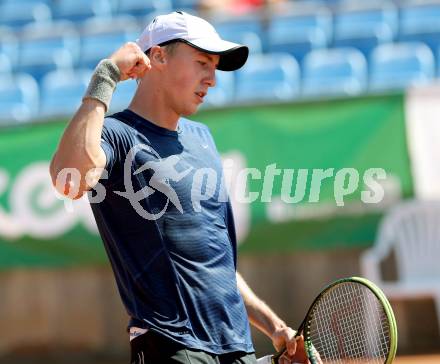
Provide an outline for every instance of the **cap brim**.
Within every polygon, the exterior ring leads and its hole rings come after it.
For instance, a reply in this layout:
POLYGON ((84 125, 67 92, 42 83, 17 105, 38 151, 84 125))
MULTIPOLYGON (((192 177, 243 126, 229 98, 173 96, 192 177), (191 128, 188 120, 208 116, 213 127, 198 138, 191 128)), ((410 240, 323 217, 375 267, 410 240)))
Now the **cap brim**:
POLYGON ((249 50, 247 46, 219 39, 212 40, 212 39, 201 38, 196 40, 189 41, 185 40, 185 42, 197 49, 206 53, 219 55, 220 57, 219 63, 217 69, 224 71, 233 71, 239 69, 245 64, 249 54, 249 50))

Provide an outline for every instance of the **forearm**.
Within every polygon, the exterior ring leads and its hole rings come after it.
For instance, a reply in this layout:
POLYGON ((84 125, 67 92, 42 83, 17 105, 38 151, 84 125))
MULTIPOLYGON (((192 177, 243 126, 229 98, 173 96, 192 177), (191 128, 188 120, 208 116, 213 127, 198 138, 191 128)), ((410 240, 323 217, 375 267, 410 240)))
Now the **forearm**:
MULTIPOLYGON (((50 170, 53 184, 56 185, 58 174, 65 168, 73 168, 77 170, 81 176, 81 181, 73 181, 74 184, 70 186, 81 194, 88 188, 85 184, 85 176, 90 169, 103 167, 103 152, 101 148, 101 136, 105 112, 105 108, 104 104, 97 100, 86 98, 83 102, 78 110, 68 125, 61 139, 58 147, 52 159, 50 170)), ((66 194, 65 187, 64 190, 58 192, 66 194)), ((57 186, 58 190, 62 186, 57 186)))
POLYGON ((118 66, 112 61, 107 59, 100 62, 93 75, 80 107, 68 125, 61 139, 60 143, 51 163, 50 171, 53 183, 59 192, 72 198, 80 197, 85 191, 94 186, 99 179, 100 173, 86 175, 91 171, 104 168, 105 162, 105 156, 101 146, 101 137, 105 113, 108 108, 113 92, 120 77, 118 66), (69 180, 59 181, 60 172, 67 168, 75 170, 75 175, 69 175, 69 180))
POLYGON ((100 153, 100 142, 103 125, 105 109, 104 105, 99 101, 91 99, 85 99, 70 122, 65 130, 53 159, 55 170, 68 167, 76 168, 89 167, 95 163, 100 153))
POLYGON ((237 274, 237 284, 244 301, 250 323, 272 339, 275 332, 287 326, 284 321, 279 318, 267 304, 257 297, 238 272, 237 274))

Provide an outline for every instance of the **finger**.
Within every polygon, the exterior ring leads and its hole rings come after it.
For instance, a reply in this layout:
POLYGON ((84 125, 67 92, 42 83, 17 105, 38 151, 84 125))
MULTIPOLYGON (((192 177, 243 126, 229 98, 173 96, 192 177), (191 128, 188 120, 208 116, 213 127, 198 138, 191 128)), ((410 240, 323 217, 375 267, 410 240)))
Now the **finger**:
POLYGON ((144 62, 147 66, 151 68, 151 63, 149 57, 144 53, 142 53, 142 57, 144 61, 144 62))
POLYGON ((151 69, 151 67, 150 63, 145 63, 142 61, 137 62, 134 66, 130 71, 130 73, 137 74, 135 75, 139 78, 142 78, 145 74, 147 72, 151 69))
POLYGON ((298 335, 300 336, 296 336, 295 339, 296 343, 304 346, 305 342, 304 344, 304 336, 302 335, 298 335))
POLYGON ((130 69, 128 73, 127 73, 129 77, 134 79, 138 78, 142 78, 147 71, 147 69, 143 69, 139 67, 135 66, 131 69, 130 69))
POLYGON ((291 359, 287 357, 286 354, 284 354, 279 358, 282 360, 278 361, 281 363, 279 364, 289 364, 293 361, 289 360, 291 359))
POLYGON ((296 337, 286 337, 286 344, 287 354, 288 352, 289 356, 293 356, 295 354, 297 347, 297 340, 294 338, 296 337))
POLYGON ((140 65, 143 67, 151 68, 151 66, 150 59, 142 52, 141 51, 138 55, 138 60, 137 58, 136 66, 140 65))
POLYGON ((133 69, 133 73, 134 73, 138 76, 136 77, 142 78, 145 74, 145 73, 149 71, 151 67, 148 67, 147 65, 137 64, 133 69))

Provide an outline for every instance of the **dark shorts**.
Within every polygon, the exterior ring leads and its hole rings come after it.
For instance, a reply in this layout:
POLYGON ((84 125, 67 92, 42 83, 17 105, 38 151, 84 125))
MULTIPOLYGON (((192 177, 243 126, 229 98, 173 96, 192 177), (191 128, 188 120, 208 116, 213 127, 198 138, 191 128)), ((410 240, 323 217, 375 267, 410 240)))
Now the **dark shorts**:
POLYGON ((131 364, 256 364, 256 359, 255 355, 242 352, 237 352, 219 355, 210 354, 205 352, 185 348, 180 344, 174 342, 169 339, 154 332, 150 331, 130 341, 131 351, 131 364))

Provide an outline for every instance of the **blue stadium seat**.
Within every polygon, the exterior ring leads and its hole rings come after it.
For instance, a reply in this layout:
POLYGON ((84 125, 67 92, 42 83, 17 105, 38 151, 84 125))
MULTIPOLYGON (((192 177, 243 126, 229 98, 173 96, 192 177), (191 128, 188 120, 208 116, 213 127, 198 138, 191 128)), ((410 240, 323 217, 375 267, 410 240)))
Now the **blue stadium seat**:
POLYGON ((119 47, 123 44, 129 41, 135 41, 141 31, 138 26, 134 17, 126 15, 110 19, 93 19, 84 23, 81 34, 81 47, 79 63, 79 68, 94 68, 100 60, 109 56, 119 47))
POLYGON ((229 28, 223 24, 218 25, 214 25, 217 31, 222 38, 228 41, 246 45, 249 49, 249 52, 253 54, 258 54, 263 52, 263 41, 258 33, 254 31, 240 30, 237 31, 229 28))
POLYGON ((311 51, 304 59, 303 70, 303 95, 307 97, 324 96, 350 96, 357 95, 365 91, 367 86, 367 63, 365 58, 359 50, 352 48, 336 48, 311 51))
POLYGON ((0 3, 0 24, 16 28, 19 28, 29 23, 36 22, 49 22, 52 17, 51 10, 49 6, 43 2, 30 0, 22 0, 18 1, 7 1, 0 3))
POLYGON ((95 17, 111 17, 112 9, 111 4, 109 0, 59 0, 56 1, 54 6, 53 15, 55 19, 64 19, 72 21, 83 21, 88 18, 95 17))
POLYGON ((254 30, 247 30, 246 27, 241 28, 242 25, 234 24, 230 29, 227 24, 222 23, 214 24, 215 29, 223 39, 248 46, 250 53, 257 54, 263 52, 263 41, 261 37, 262 31, 259 22, 249 23, 249 29, 254 28, 254 30))
POLYGON ((258 34, 251 32, 247 32, 243 33, 229 36, 228 38, 223 38, 229 41, 241 44, 248 46, 249 50, 250 53, 254 54, 258 54, 263 52, 263 43, 261 39, 258 35, 258 34))
POLYGON ((406 89, 404 88, 417 84, 423 84, 427 83, 433 79, 435 72, 435 64, 433 54, 429 47, 422 43, 400 43, 395 44, 387 44, 378 46, 372 53, 370 67, 370 90, 375 91, 406 89))
POLYGON ((221 37, 229 41, 248 45, 251 53, 261 53, 262 49, 262 44, 264 43, 263 34, 263 30, 261 21, 258 17, 252 16, 239 16, 226 19, 213 19, 211 22, 221 37))
POLYGON ((115 91, 113 95, 109 110, 111 113, 121 111, 128 107, 135 93, 137 86, 136 80, 130 79, 131 80, 126 80, 118 83, 115 91))
POLYGON ((216 71, 216 86, 208 89, 208 95, 205 97, 204 106, 218 107, 227 105, 233 102, 235 94, 234 95, 235 87, 235 76, 234 72, 216 71))
POLYGON ((248 46, 250 53, 254 54, 258 54, 263 52, 263 43, 260 37, 257 33, 252 32, 230 33, 223 31, 221 37, 225 40, 248 46))
POLYGON ((58 68, 67 68, 71 67, 77 58, 79 53, 79 36, 71 22, 54 22, 52 26, 29 26, 25 28, 20 45, 18 68, 21 72, 25 72, 30 73, 39 81, 45 73, 52 71, 58 68))
POLYGON ((271 53, 273 54, 255 55, 251 56, 246 64, 237 74, 236 99, 238 102, 261 101, 274 101, 291 100, 295 98, 299 95, 300 81, 300 73, 298 63, 293 56, 286 53, 271 53))
POLYGON ((440 2, 436 1, 409 1, 402 6, 400 12, 400 27, 399 42, 423 42, 429 46, 434 53, 440 44, 440 2))
POLYGON ((12 76, 12 69, 11 62, 9 58, 6 54, 2 53, 0 53, 0 77, 7 77, 12 76))
POLYGON ((0 53, 6 54, 10 60, 13 66, 17 63, 18 59, 19 42, 16 35, 12 32, 11 28, 7 27, 0 27, 0 53))
POLYGON ((172 11, 172 5, 171 0, 120 0, 116 11, 120 14, 128 14, 139 18, 144 16, 150 13, 159 13, 164 14, 172 11))
POLYGON ((293 55, 300 63, 303 58, 310 50, 323 48, 327 47, 332 36, 332 19, 330 11, 325 7, 316 7, 311 10, 307 7, 306 9, 293 10, 289 13, 285 13, 277 15, 275 13, 271 18, 267 32, 268 36, 268 49, 272 52, 287 52, 293 55))
POLYGON ((374 47, 380 44, 392 42, 396 35, 398 26, 398 11, 394 4, 386 2, 379 5, 375 3, 367 2, 369 3, 354 3, 357 5, 350 5, 340 8, 335 15, 334 42, 333 47, 354 47, 359 49, 367 58, 374 47))
POLYGON ((0 77, 0 124, 9 124, 15 122, 25 122, 37 116, 38 109, 39 93, 38 86, 35 80, 30 75, 22 74, 18 74, 10 77, 0 77))
POLYGON ((72 116, 81 103, 82 98, 90 80, 92 72, 91 70, 79 70, 71 71, 55 71, 48 74, 43 78, 41 85, 41 99, 40 116, 45 117, 68 116, 72 116))

